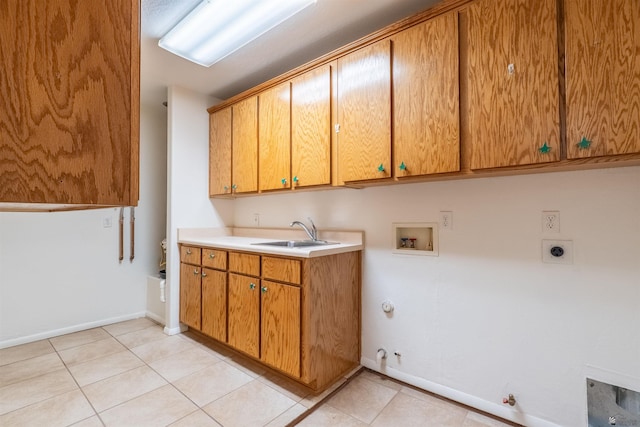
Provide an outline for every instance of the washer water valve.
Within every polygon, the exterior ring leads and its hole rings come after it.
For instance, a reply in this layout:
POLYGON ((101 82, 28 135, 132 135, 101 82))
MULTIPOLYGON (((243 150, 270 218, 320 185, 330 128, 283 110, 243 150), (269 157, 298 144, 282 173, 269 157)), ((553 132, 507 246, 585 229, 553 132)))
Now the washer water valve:
POLYGON ((508 397, 504 397, 503 400, 503 404, 510 404, 508 405, 513 406, 516 404, 516 400, 513 394, 509 394, 508 397))

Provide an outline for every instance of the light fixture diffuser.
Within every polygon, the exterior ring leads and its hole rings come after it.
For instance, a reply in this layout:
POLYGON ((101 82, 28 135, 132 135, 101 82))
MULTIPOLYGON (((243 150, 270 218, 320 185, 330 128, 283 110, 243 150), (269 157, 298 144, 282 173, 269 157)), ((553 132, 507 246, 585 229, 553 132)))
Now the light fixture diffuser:
POLYGON ((247 44, 308 6, 314 3, 318 0, 204 0, 162 38, 158 41, 159 46, 175 54, 205 67, 209 67, 247 44))

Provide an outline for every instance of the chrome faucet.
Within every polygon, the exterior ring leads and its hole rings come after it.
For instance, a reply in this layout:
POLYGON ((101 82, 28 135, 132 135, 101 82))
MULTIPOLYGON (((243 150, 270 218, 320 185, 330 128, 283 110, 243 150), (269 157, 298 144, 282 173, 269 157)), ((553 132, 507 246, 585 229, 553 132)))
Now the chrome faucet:
POLYGON ((305 224, 300 221, 295 221, 291 222, 290 227, 292 227, 296 225, 298 225, 303 228, 306 233, 312 241, 318 241, 317 236, 317 230, 315 226, 315 225, 310 217, 308 217, 309 222, 310 220, 311 225, 311 229, 308 228, 305 224))

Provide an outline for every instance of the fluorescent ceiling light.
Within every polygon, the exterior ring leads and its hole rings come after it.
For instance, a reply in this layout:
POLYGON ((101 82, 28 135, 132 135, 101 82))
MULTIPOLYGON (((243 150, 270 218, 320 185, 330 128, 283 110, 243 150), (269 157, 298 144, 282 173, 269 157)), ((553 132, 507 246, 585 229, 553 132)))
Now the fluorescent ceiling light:
POLYGON ((203 66, 208 67, 229 55, 318 0, 204 0, 159 41, 159 46, 177 55, 203 66))

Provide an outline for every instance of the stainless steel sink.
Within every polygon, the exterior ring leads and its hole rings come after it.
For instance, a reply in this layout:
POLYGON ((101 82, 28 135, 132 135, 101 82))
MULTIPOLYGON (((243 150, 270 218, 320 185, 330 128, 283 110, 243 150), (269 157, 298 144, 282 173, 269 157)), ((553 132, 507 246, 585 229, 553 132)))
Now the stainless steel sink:
POLYGON ((254 245, 261 245, 283 247, 287 247, 292 248, 299 247, 322 246, 328 245, 337 244, 337 242, 330 242, 319 240, 288 240, 284 241, 279 241, 256 243, 251 243, 254 245))

